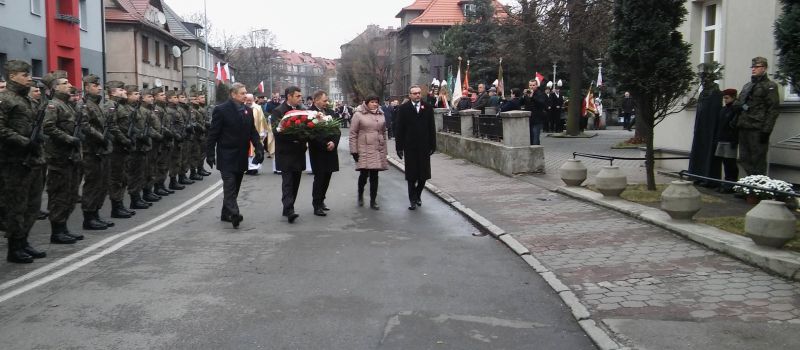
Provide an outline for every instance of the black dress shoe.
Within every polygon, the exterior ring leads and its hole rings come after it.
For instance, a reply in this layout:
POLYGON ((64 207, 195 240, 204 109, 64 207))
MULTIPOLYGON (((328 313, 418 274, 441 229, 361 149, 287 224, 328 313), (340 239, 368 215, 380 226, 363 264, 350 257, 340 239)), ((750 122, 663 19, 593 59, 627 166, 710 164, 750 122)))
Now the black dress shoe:
POLYGON ((44 220, 48 218, 49 214, 49 212, 41 210, 40 210, 39 214, 37 218, 37 220, 44 220))
POLYGON ((232 215, 231 218, 231 222, 234 228, 238 228, 240 223, 243 219, 244 218, 240 215, 232 215))
POLYGON ((327 216, 327 213, 325 213, 324 209, 320 208, 316 208, 313 213, 314 215, 319 216, 327 216))
POLYGON ((411 202, 408 208, 410 210, 416 210, 417 206, 418 205, 414 202, 411 202))
POLYGON ((291 213, 287 215, 289 224, 290 223, 294 223, 295 221, 299 216, 300 215, 295 213, 291 213))
POLYGON ((36 259, 42 258, 46 257, 46 253, 41 251, 39 251, 30 245, 26 238, 22 242, 22 250, 33 258, 36 259))
POLYGON ((415 202, 417 206, 421 207, 422 205, 422 203, 420 199, 417 199, 415 202))
POLYGON ((231 217, 228 215, 221 215, 220 220, 224 222, 231 222, 231 217))
POLYGON ((320 208, 325 211, 330 211, 331 209, 325 205, 323 204, 324 205, 320 208))

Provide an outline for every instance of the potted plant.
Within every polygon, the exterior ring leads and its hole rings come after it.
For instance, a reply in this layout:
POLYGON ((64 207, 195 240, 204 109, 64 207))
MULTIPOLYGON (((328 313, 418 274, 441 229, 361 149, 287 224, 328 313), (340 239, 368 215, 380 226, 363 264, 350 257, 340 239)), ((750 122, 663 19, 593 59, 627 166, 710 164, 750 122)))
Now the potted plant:
POLYGON ((772 199, 780 201, 788 202, 789 199, 786 195, 776 194, 771 191, 779 191, 791 193, 795 193, 791 184, 784 181, 770 178, 764 175, 751 175, 740 179, 736 183, 747 185, 760 187, 758 188, 753 188, 741 186, 734 186, 733 189, 735 192, 743 194, 750 204, 756 204, 761 200, 768 199, 772 199))

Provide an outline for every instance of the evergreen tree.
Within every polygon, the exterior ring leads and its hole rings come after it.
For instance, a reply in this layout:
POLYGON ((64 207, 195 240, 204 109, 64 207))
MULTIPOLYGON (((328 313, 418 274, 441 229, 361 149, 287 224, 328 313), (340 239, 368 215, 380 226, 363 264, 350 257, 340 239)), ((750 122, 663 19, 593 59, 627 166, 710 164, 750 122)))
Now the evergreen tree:
POLYGON ((778 69, 779 77, 786 83, 791 83, 795 91, 800 91, 800 0, 781 0, 782 4, 782 13, 775 23, 775 29, 776 45, 778 49, 778 69))
POLYGON ((216 104, 221 104, 228 100, 229 98, 229 94, 230 86, 221 81, 219 81, 216 88, 215 101, 216 104))
POLYGON ((609 46, 609 56, 613 67, 611 79, 617 83, 622 90, 630 91, 636 103, 636 128, 643 128, 642 135, 645 139, 647 149, 646 154, 647 185, 649 190, 655 190, 653 137, 654 127, 667 116, 682 111, 686 107, 682 102, 693 83, 695 77, 689 61, 690 46, 676 29, 684 20, 687 13, 684 0, 617 0, 614 9, 614 19, 609 46))

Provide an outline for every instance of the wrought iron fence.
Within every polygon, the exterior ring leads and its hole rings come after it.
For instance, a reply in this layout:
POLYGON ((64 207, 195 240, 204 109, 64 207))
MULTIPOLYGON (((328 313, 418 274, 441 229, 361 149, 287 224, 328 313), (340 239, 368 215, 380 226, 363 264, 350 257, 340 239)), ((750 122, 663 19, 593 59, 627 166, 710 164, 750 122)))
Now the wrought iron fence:
POLYGON ((473 136, 477 138, 481 138, 499 142, 503 140, 503 135, 502 118, 498 115, 491 115, 483 114, 481 115, 473 116, 473 136))
POLYGON ((461 127, 460 117, 458 113, 447 114, 447 113, 443 115, 443 120, 442 131, 451 133, 462 134, 461 127))

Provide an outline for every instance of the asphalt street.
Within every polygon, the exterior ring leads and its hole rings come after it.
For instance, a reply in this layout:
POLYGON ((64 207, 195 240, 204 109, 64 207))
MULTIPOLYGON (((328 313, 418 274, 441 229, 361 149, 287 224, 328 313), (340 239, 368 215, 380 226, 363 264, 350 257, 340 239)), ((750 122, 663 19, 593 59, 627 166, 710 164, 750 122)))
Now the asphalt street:
MULTIPOLYGON (((77 246, 46 246, 47 221, 38 222, 32 239, 48 250, 48 257, 28 266, 0 264, 0 349, 524 349, 594 349, 593 345, 555 293, 525 262, 491 236, 474 237, 478 229, 448 206, 428 193, 423 194, 423 207, 416 211, 407 210, 404 175, 395 169, 380 173, 379 211, 355 206, 356 174, 346 149, 340 149, 342 171, 334 174, 326 203, 332 208, 327 218, 311 215, 311 175, 303 175, 297 207, 300 218, 291 225, 280 214, 280 177, 269 172, 245 178, 239 202, 245 219, 238 230, 219 220, 221 189, 218 172, 128 220, 118 220, 114 230, 91 233, 77 246)), ((75 213, 73 231, 80 227, 75 213)))

